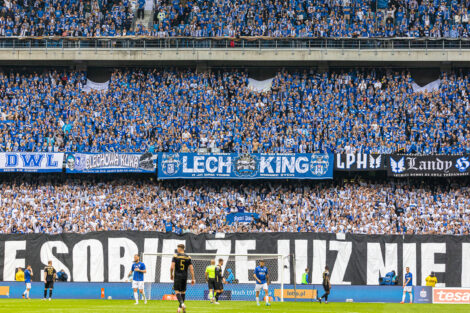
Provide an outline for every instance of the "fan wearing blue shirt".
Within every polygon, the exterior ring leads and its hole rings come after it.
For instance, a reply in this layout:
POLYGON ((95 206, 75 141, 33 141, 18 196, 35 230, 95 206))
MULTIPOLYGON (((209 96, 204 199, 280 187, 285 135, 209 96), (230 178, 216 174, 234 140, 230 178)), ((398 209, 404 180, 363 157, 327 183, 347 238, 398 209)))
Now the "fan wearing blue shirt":
POLYGON ((403 304, 405 301, 406 297, 406 293, 409 293, 410 299, 410 303, 413 303, 412 287, 413 285, 412 277, 412 273, 410 271, 409 267, 406 267, 406 272, 403 287, 404 287, 402 299, 401 303, 403 304))
POLYGON ((146 272, 146 268, 144 263, 140 262, 140 258, 138 254, 137 253, 134 257, 134 262, 132 265, 131 272, 130 270, 129 276, 133 275, 132 276, 132 286, 134 293, 134 297, 136 301, 136 305, 138 304, 139 300, 137 289, 139 292, 142 296, 144 300, 144 303, 147 304, 147 300, 144 291, 144 275, 146 272))
POLYGON ((165 227, 166 232, 169 233, 173 231, 173 223, 172 225, 171 221, 167 220, 168 221, 164 221, 165 227))
POLYGON ((29 294, 31 287, 31 279, 33 275, 33 273, 32 269, 30 265, 29 264, 24 272, 24 276, 26 288, 23 294, 23 298, 26 299, 31 299, 29 298, 29 294))
POLYGON ((269 279, 268 270, 266 266, 265 267, 265 263, 264 259, 259 261, 259 266, 256 267, 253 276, 255 278, 256 282, 255 290, 256 294, 256 301, 258 306, 260 305, 259 300, 259 295, 261 290, 263 289, 265 293, 265 296, 266 306, 270 306, 269 299, 268 291, 269 279))

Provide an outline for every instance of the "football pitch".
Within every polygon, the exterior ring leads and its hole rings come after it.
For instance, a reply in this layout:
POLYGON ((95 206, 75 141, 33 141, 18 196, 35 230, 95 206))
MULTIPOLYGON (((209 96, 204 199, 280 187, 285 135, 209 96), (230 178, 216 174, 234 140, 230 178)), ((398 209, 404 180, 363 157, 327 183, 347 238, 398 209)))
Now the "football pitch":
MULTIPOLYGON (((346 303, 335 303, 323 304, 307 302, 297 303, 292 302, 278 303, 274 303, 269 307, 262 305, 258 307, 255 302, 225 301, 218 305, 212 305, 207 302, 197 301, 186 301, 187 313, 213 313, 217 312, 244 313, 257 313, 261 312, 284 313, 300 312, 298 313, 317 312, 397 312, 401 313, 414 312, 424 312, 428 313, 435 312, 470 312, 470 305, 408 304, 388 304, 346 303)), ((155 312, 160 313, 173 312, 177 312, 177 303, 174 301, 150 301, 146 305, 142 302, 138 305, 134 305, 134 302, 129 300, 54 300, 50 301, 34 300, 10 299, 2 299, 0 302, 0 312, 56 312, 78 313, 82 312, 113 313, 124 312, 128 313, 135 312, 155 312)))

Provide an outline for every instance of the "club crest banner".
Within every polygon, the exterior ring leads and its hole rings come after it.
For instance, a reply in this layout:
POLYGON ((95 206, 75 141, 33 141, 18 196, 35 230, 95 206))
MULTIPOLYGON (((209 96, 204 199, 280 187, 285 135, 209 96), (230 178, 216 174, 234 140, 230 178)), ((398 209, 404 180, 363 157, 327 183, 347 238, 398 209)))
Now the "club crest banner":
POLYGON ((333 154, 207 154, 185 153, 160 153, 158 160, 158 177, 161 179, 199 179, 203 178, 208 179, 285 179, 289 178, 298 179, 332 179, 334 158, 333 154))

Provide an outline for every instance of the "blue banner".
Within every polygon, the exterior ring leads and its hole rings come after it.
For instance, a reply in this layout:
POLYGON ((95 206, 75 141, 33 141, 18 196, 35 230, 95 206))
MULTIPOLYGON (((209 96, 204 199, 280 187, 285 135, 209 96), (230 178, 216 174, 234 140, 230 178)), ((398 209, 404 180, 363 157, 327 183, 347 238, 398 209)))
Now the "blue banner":
POLYGON ((426 286, 414 286, 413 289, 414 299, 414 303, 432 303, 433 290, 432 287, 426 286))
POLYGON ((52 153, 43 152, 45 153, 25 152, 7 152, 3 153, 0 153, 0 172, 61 172, 63 168, 64 153, 52 153))
POLYGON ((377 8, 380 9, 386 9, 388 7, 389 1, 390 0, 377 0, 377 8))
POLYGON ((158 160, 158 175, 159 179, 289 179, 332 179, 334 158, 333 154, 222 154, 171 153, 160 153, 158 160))
POLYGON ((66 173, 123 173, 128 172, 151 173, 155 173, 157 156, 150 153, 138 154, 140 153, 69 153, 66 158, 66 173))
MULTIPOLYGON (((106 299, 121 300, 134 300, 133 293, 130 282, 117 282, 113 283, 95 282, 55 282, 54 287, 54 299, 101 299, 102 290, 104 287, 104 294, 106 299)), ((249 284, 224 284, 224 292, 220 299, 223 300, 248 301, 254 301, 255 297, 255 283, 249 284)), ((161 300, 167 295, 172 295, 173 291, 173 283, 153 283, 150 289, 146 286, 147 297, 152 300, 161 300)), ((208 289, 207 283, 197 283, 193 286, 189 286, 186 295, 186 299, 191 300, 202 300, 207 299, 208 289)), ((9 286, 9 296, 12 298, 21 298, 25 288, 25 282, 6 282, 0 281, 0 286, 9 286)), ((30 293, 31 299, 43 299, 44 282, 32 282, 32 287, 30 293)), ((274 301, 280 301, 279 297, 275 296, 276 291, 278 294, 281 287, 279 284, 270 284, 268 294, 274 301)), ((292 286, 284 285, 288 288, 295 288, 292 286)), ((294 299, 286 299, 286 301, 293 301, 294 299)), ((260 296, 264 296, 263 290, 260 296)))
POLYGON ((233 224, 234 222, 239 223, 250 223, 254 220, 259 218, 259 214, 255 213, 231 213, 226 216, 226 223, 229 225, 233 224))

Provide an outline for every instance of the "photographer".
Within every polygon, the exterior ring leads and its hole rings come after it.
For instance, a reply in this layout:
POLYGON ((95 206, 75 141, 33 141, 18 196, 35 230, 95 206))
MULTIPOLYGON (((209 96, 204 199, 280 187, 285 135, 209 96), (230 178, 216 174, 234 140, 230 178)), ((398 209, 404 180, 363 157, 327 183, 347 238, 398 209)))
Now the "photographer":
POLYGON ((68 280, 68 276, 66 272, 63 269, 61 270, 57 273, 57 280, 62 282, 66 282, 68 280))

